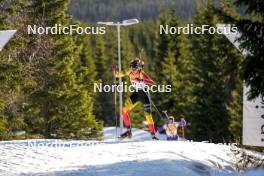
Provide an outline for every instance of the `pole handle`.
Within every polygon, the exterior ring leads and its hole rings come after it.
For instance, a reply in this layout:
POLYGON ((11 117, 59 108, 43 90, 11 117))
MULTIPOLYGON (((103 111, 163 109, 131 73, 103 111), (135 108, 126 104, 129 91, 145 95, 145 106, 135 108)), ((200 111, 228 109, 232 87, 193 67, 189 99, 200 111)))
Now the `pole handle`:
POLYGON ((169 118, 169 117, 167 113, 167 110, 163 110, 165 111, 162 111, 165 115, 168 120, 169 118))

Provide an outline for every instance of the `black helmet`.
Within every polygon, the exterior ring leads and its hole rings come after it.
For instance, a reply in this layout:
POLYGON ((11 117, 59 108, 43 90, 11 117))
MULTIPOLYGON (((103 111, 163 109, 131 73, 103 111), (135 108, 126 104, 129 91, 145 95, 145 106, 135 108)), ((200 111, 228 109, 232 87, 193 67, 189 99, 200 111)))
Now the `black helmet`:
POLYGON ((132 62, 131 60, 130 67, 130 68, 135 69, 142 69, 143 67, 143 63, 139 58, 135 58, 132 62))

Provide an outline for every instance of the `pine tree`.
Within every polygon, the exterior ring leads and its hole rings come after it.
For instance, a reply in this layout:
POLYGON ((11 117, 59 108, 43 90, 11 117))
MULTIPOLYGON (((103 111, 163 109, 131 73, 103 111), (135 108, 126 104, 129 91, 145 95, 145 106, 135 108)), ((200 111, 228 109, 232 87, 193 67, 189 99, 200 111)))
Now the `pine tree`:
MULTIPOLYGON (((93 39, 95 39, 94 56, 96 68, 97 77, 96 78, 97 83, 101 83, 103 86, 106 85, 113 83, 111 76, 112 76, 111 69, 111 64, 109 64, 109 59, 112 59, 107 57, 105 45, 106 40, 105 42, 103 38, 104 37, 98 36, 93 39)), ((96 106, 95 112, 97 117, 107 123, 109 123, 112 119, 113 118, 112 113, 113 115, 112 106, 112 93, 110 92, 106 92, 102 91, 104 92, 97 92, 96 95, 96 106)))
MULTIPOLYGON (((3 87, 1 87, 0 90, 1 94, 0 99, 0 140, 4 139, 7 134, 8 131, 7 118, 4 112, 5 106, 6 106, 4 101, 3 100, 2 95, 3 87)), ((4 29, 6 26, 7 21, 7 17, 5 13, 8 11, 4 8, 3 7, 3 0, 1 0, 0 3, 0 29, 4 29)), ((2 54, 0 54, 0 63, 2 66, 2 54)), ((2 82, 1 80, 0 85, 3 85, 3 81, 2 82)), ((1 68, 1 73, 3 74, 2 70, 1 68)), ((2 75, 1 77, 3 77, 2 75)))
MULTIPOLYGON (((241 71, 242 56, 238 51, 233 48, 230 48, 227 53, 225 54, 230 56, 225 59, 225 64, 224 71, 226 79, 225 78, 225 83, 227 87, 228 101, 227 107, 228 113, 231 119, 230 120, 229 131, 231 132, 232 136, 237 143, 241 142, 242 134, 242 118, 243 114, 242 110, 243 98, 243 85, 240 73, 241 71)), ((219 19, 223 21, 225 23, 233 23, 233 20, 237 20, 241 17, 240 16, 235 10, 235 8, 232 1, 228 0, 224 0, 222 3, 221 10, 224 14, 219 17, 219 19)))
POLYGON ((107 57, 105 51, 105 42, 101 36, 97 36, 95 39, 95 46, 94 57, 96 66, 96 70, 98 74, 97 75, 97 80, 102 80, 100 81, 104 82, 108 80, 107 77, 106 72, 108 68, 107 67, 107 57))
MULTIPOLYGON (((1 51, 0 56, 0 120, 0 139, 5 139, 15 137, 14 132, 24 130, 26 126, 24 122, 24 111, 23 107, 24 101, 24 89, 29 82, 29 79, 25 78, 25 71, 23 63, 20 54, 23 50, 21 46, 23 46, 24 40, 22 39, 17 39, 16 36, 5 46, 5 49, 1 51)), ((4 1, 0 1, 0 29, 6 29, 15 28, 19 30, 22 23, 23 25, 23 17, 19 15, 21 12, 16 10, 21 7, 23 7, 21 1, 13 2, 8 3, 4 1)))
MULTIPOLYGON (((154 65, 152 70, 152 74, 151 74, 157 84, 171 84, 173 80, 171 79, 172 77, 172 73, 176 68, 174 61, 174 55, 169 47, 170 43, 172 43, 171 39, 174 37, 166 34, 161 34, 157 32, 156 33, 154 43, 154 48, 155 46, 154 53, 154 60, 152 64, 154 65), (163 70, 164 68, 166 69, 166 66, 168 70, 163 70), (162 72, 157 72, 157 70, 159 70, 162 72)), ((178 19, 174 16, 174 12, 170 11, 172 12, 167 13, 163 13, 160 17, 157 23, 158 26, 166 24, 171 25, 179 25, 178 23, 178 19), (174 18, 176 23, 172 23, 172 18, 174 18)), ((163 101, 168 102, 167 98, 169 96, 165 96, 167 97, 163 99, 158 104, 159 106, 162 105, 166 107, 170 104, 168 103, 165 104, 163 101)), ((153 100, 155 101, 159 99, 165 95, 154 94, 154 96, 153 100)))
POLYGON ((4 102, 1 101, 0 104, 0 140, 1 140, 5 138, 6 138, 8 129, 8 125, 7 118, 4 113, 4 109, 5 105, 4 102))
MULTIPOLYGON (((159 93, 154 95, 155 99, 161 106, 161 109, 167 109, 169 113, 174 114, 172 115, 177 116, 180 114, 184 114, 188 117, 188 112, 190 100, 190 93, 191 87, 190 80, 189 69, 191 69, 190 61, 190 57, 189 50, 190 46, 189 42, 187 38, 181 34, 159 34, 156 39, 157 43, 156 44, 155 60, 156 66, 155 70, 160 70, 160 72, 156 72, 155 79, 157 79, 157 83, 161 85, 172 85, 172 92, 168 93, 159 93)), ((179 26, 180 22, 176 16, 174 11, 173 11, 161 17, 159 24, 171 26, 179 26)))
POLYGON ((247 86, 250 86, 250 89, 248 97, 252 100, 260 95, 264 96, 264 74, 263 70, 264 66, 264 47, 263 43, 264 39, 263 33, 264 25, 264 2, 259 0, 238 0, 235 2, 239 5, 245 5, 247 9, 246 14, 251 18, 247 19, 240 19, 237 23, 238 28, 242 35, 240 39, 241 47, 249 52, 249 53, 243 61, 243 78, 247 86))
MULTIPOLYGON (((95 79, 96 81, 97 74, 96 70, 95 61, 93 55, 91 40, 91 37, 86 35, 76 35, 75 38, 75 42, 77 46, 79 54, 79 57, 76 58, 74 62, 74 69, 76 73, 76 77, 78 84, 83 85, 88 91, 91 95, 94 98, 95 94, 93 90, 95 79)), ((85 25, 82 26, 85 27, 85 25)))
MULTIPOLYGON (((28 123, 31 121, 36 123, 30 124, 35 130, 35 132, 40 132, 46 137, 73 138, 85 138, 99 135, 101 126, 95 119, 94 115, 92 113, 92 100, 84 86, 78 84, 78 80, 74 71, 74 62, 79 56, 75 46, 74 40, 72 36, 62 35, 53 36, 49 35, 42 38, 42 36, 36 36, 48 43, 47 51, 39 51, 38 55, 41 54, 45 61, 38 65, 36 74, 40 75, 37 82, 38 86, 31 96, 31 101, 35 114, 28 118, 28 123)), ((34 9, 31 22, 43 26, 52 26, 56 24, 69 25, 69 19, 66 14, 68 4, 68 0, 58 1, 46 1, 39 0, 32 2, 30 8, 34 9)))
MULTIPOLYGON (((243 90, 241 85, 240 88, 241 89, 234 89, 231 94, 232 96, 232 100, 227 107, 228 112, 231 118, 229 127, 229 131, 230 131, 236 143, 241 143, 242 141, 242 119, 243 111, 242 107, 243 99, 243 90)), ((242 81, 241 84, 242 86, 242 81)))
MULTIPOLYGON (((212 140, 216 142, 223 142, 223 140, 229 140, 232 135, 230 133, 228 129, 230 122, 230 114, 228 113, 227 106, 232 101, 232 91, 238 83, 237 78, 238 72, 239 58, 242 59, 238 52, 223 35, 213 34, 214 35, 208 33, 201 35, 194 35, 192 38, 193 48, 192 46, 193 56, 193 85, 194 83, 193 94, 195 101, 192 106, 191 125, 191 132, 194 139, 203 140, 212 140)), ((218 21, 218 19, 214 11, 212 1, 206 1, 205 6, 197 12, 194 23, 199 26, 204 24, 208 24, 211 26, 215 26, 218 21)))

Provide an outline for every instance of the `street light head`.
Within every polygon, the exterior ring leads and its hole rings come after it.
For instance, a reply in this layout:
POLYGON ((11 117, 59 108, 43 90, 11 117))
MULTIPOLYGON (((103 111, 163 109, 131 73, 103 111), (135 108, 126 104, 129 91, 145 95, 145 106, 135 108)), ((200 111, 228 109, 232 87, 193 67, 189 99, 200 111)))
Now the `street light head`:
POLYGON ((139 23, 139 20, 137 19, 130 19, 126 20, 123 20, 121 24, 125 26, 131 25, 139 23))
POLYGON ((113 23, 115 22, 97 22, 97 24, 105 25, 110 26, 127 26, 139 23, 139 20, 135 19, 130 19, 126 20, 123 20, 122 23, 118 22, 113 23))
POLYGON ((97 22, 97 24, 108 25, 113 25, 115 23, 113 22, 97 22))

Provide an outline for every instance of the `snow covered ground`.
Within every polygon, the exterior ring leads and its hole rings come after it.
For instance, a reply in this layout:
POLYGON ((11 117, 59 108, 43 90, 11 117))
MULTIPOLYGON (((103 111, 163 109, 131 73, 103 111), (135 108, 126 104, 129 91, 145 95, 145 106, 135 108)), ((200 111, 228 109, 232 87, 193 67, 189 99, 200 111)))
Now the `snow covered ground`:
MULTIPOLYGON (((108 175, 119 176, 155 176, 159 175, 172 176, 201 176, 205 175, 218 176, 237 176, 241 175, 250 176, 264 176, 264 170, 253 170, 243 173, 236 173, 235 168, 236 159, 230 150, 230 146, 207 143, 195 142, 171 141, 151 141, 148 133, 137 129, 133 129, 133 140, 116 141, 115 136, 115 128, 104 128, 104 141, 99 141, 39 140, 5 141, 0 143, 0 175, 6 176, 19 175, 55 175, 61 176, 70 175, 93 176, 104 176, 108 175)), ((164 136, 159 137, 164 138, 164 136)))

